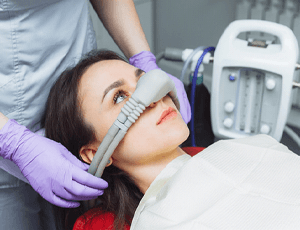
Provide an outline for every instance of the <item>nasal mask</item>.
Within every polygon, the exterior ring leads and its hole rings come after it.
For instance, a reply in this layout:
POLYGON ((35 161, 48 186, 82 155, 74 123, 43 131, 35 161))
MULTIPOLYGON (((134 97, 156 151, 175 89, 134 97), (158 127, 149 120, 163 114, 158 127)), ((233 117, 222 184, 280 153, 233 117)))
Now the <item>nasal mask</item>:
POLYGON ((124 105, 115 121, 108 131, 102 142, 99 147, 89 167, 88 172, 97 177, 101 177, 103 173, 105 167, 109 159, 120 142, 124 137, 128 130, 131 126, 139 117, 150 104, 158 101, 162 98, 168 94, 172 99, 178 110, 180 107, 176 92, 175 83, 161 70, 157 69, 148 72, 141 76, 136 86, 136 89, 132 95, 129 99, 124 105))

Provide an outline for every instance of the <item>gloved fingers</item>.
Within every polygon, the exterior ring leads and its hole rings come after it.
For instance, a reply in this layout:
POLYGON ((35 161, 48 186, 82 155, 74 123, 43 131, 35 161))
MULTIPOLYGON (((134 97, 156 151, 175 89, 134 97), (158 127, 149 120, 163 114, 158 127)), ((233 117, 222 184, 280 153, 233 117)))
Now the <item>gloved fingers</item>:
POLYGON ((81 188, 77 188, 77 185, 73 185, 73 187, 70 186, 71 190, 68 190, 68 188, 59 188, 59 189, 54 191, 54 192, 56 195, 58 197, 64 200, 70 201, 74 201, 87 200, 96 199, 98 196, 103 195, 103 191, 95 190, 94 189, 94 193, 90 194, 91 195, 87 194, 85 190, 87 189, 86 186, 82 186, 81 184, 81 188), (76 194, 80 189, 84 191, 82 194, 76 194), (94 195, 95 194, 97 195, 94 195))
POLYGON ((69 184, 71 185, 65 186, 65 188, 63 194, 60 194, 58 195, 69 200, 88 200, 96 198, 99 196, 103 195, 103 190, 96 189, 87 187, 87 186, 80 184, 74 181, 73 181, 69 184))
POLYGON ((180 113, 182 114, 182 117, 185 123, 188 124, 190 122, 191 118, 191 107, 189 103, 189 101, 185 92, 184 90, 184 94, 183 92, 182 97, 178 97, 180 102, 180 105, 182 105, 180 109, 180 113))
POLYGON ((55 176, 56 179, 52 181, 52 191, 58 196, 64 199, 69 200, 83 200, 92 199, 99 196, 103 194, 103 189, 107 188, 108 184, 107 182, 100 178, 98 178, 86 172, 80 168, 75 166, 68 161, 63 164, 57 172, 55 176))
POLYGON ((177 78, 167 73, 168 75, 175 84, 176 89, 177 91, 177 95, 180 105, 180 113, 185 123, 188 123, 191 119, 191 109, 187 95, 182 82, 177 78))
POLYGON ((76 208, 80 206, 80 203, 78 202, 65 200, 59 197, 54 194, 52 196, 52 200, 50 200, 48 199, 49 202, 57 206, 64 208, 76 208))
POLYGON ((108 187, 108 183, 104 180, 100 178, 98 178, 87 172, 83 171, 76 167, 73 167, 72 174, 72 179, 73 181, 86 186, 89 188, 97 189, 98 190, 102 190, 108 187))
POLYGON ((65 148, 62 152, 64 157, 68 160, 74 165, 85 171, 87 171, 89 167, 89 165, 84 163, 79 160, 70 152, 64 147, 63 146, 61 147, 65 148))

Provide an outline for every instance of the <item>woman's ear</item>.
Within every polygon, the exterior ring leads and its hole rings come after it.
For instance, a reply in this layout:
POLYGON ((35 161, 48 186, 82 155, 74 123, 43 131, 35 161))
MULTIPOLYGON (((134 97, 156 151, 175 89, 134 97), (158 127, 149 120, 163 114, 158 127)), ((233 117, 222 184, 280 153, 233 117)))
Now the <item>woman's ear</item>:
MULTIPOLYGON (((89 145, 88 146, 84 146, 80 149, 79 154, 82 160, 87 163, 90 164, 92 161, 97 151, 97 148, 93 146, 89 145)), ((113 161, 112 157, 110 157, 108 162, 107 163, 106 167, 109 167, 113 162, 113 161)))
POLYGON ((106 167, 108 167, 112 164, 113 160, 112 157, 110 157, 107 163, 106 167))
POLYGON ((98 149, 93 146, 89 145, 81 147, 80 152, 79 150, 79 154, 83 161, 89 164, 91 163, 95 154, 97 150, 98 149))

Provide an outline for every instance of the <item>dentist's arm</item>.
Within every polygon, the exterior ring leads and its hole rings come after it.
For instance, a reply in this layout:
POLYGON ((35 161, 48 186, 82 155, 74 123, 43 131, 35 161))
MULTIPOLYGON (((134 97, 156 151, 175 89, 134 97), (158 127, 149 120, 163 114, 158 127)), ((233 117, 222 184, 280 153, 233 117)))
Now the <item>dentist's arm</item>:
POLYGON ((32 187, 43 197, 50 202, 55 205, 69 208, 78 207, 79 203, 74 200, 83 200, 92 199, 103 194, 103 190, 108 186, 106 182, 99 178, 97 178, 86 172, 89 166, 80 161, 74 156, 64 147, 60 144, 51 140, 33 133, 24 126, 20 125, 13 120, 10 120, 1 113, 0 114, 0 156, 13 162, 19 167, 22 173, 29 182, 32 187))
MULTIPOLYGON (((95 10, 106 29, 127 58, 129 58, 130 64, 147 72, 154 69, 159 69, 156 63, 155 57, 151 52, 140 22, 138 15, 135 8, 133 0, 90 0, 95 10)), ((177 90, 177 94, 180 104, 180 112, 184 121, 187 123, 191 120, 191 108, 182 82, 177 78, 169 74, 168 75, 174 82, 177 90)))
POLYGON ((133 0, 90 0, 91 3, 98 16, 109 33, 113 39, 125 55, 128 58, 142 51, 151 51, 142 28, 140 22, 133 0))

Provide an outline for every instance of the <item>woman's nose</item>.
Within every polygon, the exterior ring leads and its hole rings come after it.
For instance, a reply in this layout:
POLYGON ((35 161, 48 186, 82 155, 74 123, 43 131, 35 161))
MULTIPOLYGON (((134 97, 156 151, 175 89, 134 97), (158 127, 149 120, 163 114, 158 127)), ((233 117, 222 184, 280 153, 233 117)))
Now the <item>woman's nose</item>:
POLYGON ((161 99, 160 100, 156 102, 152 102, 149 106, 151 108, 155 107, 158 103, 162 102, 163 98, 161 99))

